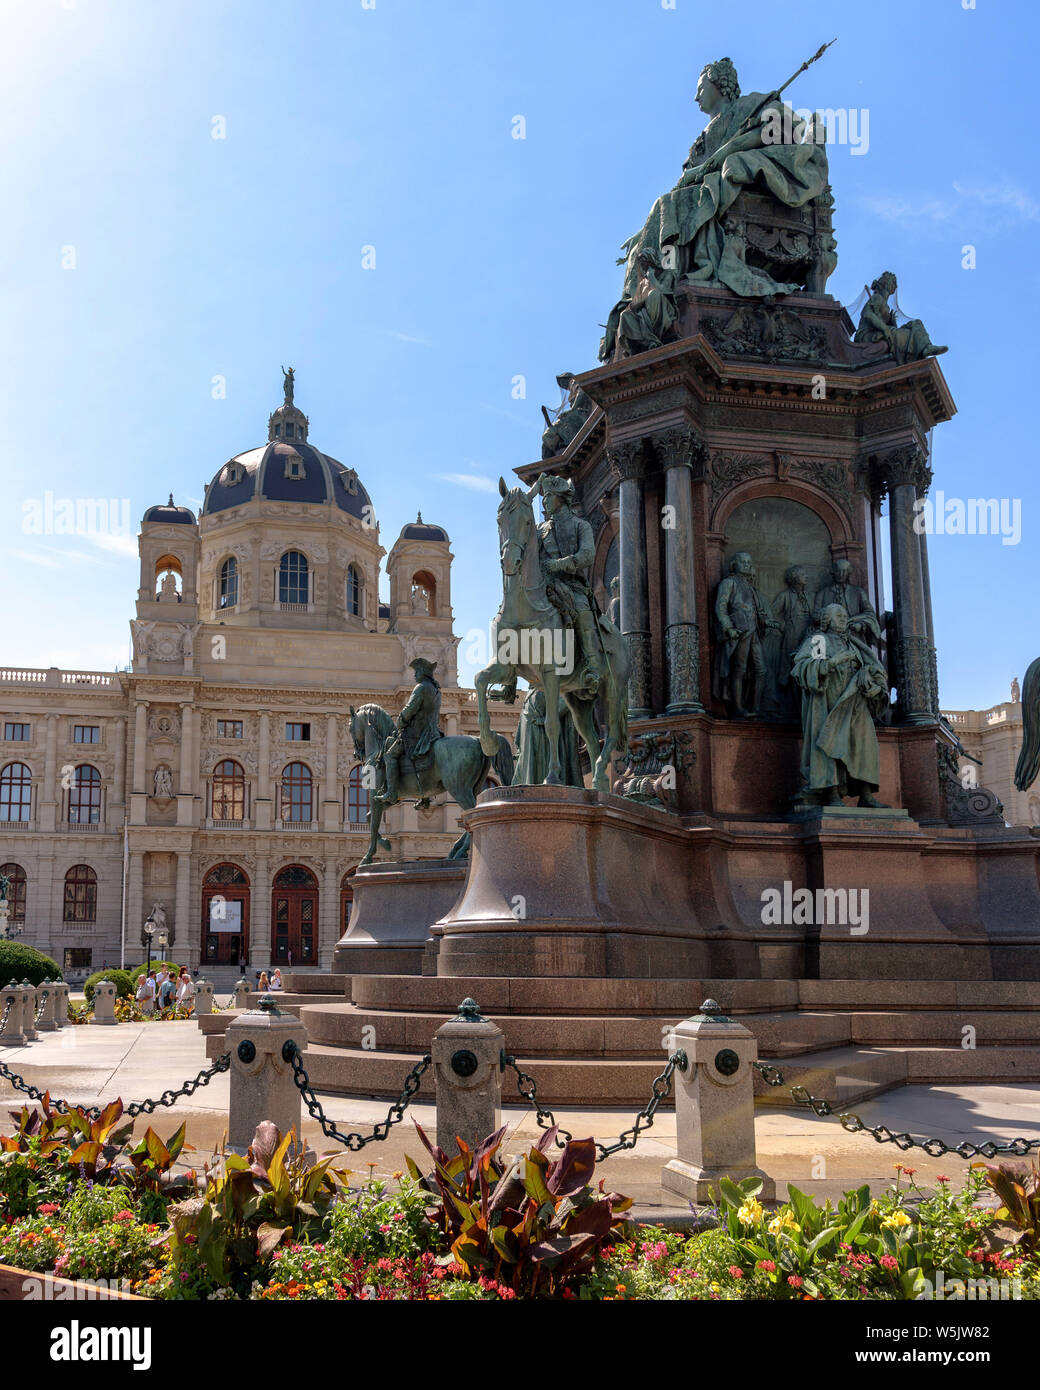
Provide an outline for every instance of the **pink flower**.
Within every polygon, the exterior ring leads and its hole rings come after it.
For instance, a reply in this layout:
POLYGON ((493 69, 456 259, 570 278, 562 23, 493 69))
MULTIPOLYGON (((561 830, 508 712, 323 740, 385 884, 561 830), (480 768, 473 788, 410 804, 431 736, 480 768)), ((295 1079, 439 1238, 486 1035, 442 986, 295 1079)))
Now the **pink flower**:
POLYGON ((405 1220, 405 1217, 404 1213, 396 1213, 392 1218, 394 1222, 399 1222, 405 1220))
POLYGON ((881 1266, 887 1269, 894 1269, 898 1268, 898 1262, 896 1258, 890 1255, 885 1255, 880 1257, 879 1262, 881 1266))
POLYGON ((39 1206, 38 1211, 39 1215, 46 1215, 54 1213, 59 1209, 57 1205, 52 1203, 44 1203, 39 1206))
POLYGON ((776 1265, 774 1261, 767 1259, 758 1261, 756 1268, 771 1273, 776 1271, 776 1265))
POLYGON ((391 1229, 390 1224, 381 1224, 379 1228, 382 1233, 389 1233, 391 1229))
POLYGON ((735 1265, 728 1267, 728 1273, 735 1279, 739 1279, 743 1277, 743 1271, 741 1267, 735 1265))
POLYGON ((117 1222, 126 1222, 134 1220, 134 1213, 128 1209, 123 1209, 115 1215, 113 1219, 117 1222))
POLYGON ((804 1281, 801 1276, 795 1275, 788 1276, 786 1281, 788 1285, 796 1289, 802 1287, 804 1281))

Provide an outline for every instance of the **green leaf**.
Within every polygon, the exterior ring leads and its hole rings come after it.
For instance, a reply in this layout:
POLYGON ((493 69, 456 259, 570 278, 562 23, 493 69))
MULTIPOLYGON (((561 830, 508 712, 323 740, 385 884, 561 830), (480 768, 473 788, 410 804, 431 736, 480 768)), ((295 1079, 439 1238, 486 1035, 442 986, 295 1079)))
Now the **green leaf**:
POLYGON ((719 1180, 718 1187, 719 1193, 729 1207, 738 1208, 745 1203, 744 1193, 729 1177, 724 1177, 719 1180))

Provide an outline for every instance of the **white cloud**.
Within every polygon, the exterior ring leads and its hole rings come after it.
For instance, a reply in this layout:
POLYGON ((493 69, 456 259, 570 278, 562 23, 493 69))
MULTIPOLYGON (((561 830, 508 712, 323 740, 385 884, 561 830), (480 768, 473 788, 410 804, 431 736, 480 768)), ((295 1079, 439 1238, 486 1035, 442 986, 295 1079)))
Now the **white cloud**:
POLYGON ((380 331, 383 335, 404 343, 433 347, 437 345, 431 341, 419 336, 406 334, 395 330, 384 329, 380 331))
POLYGON ((87 532, 81 538, 103 549, 125 557, 138 558, 138 545, 136 537, 112 533, 97 532, 93 533, 87 532))
POLYGON ((937 196, 918 199, 885 193, 862 195, 859 204, 885 221, 914 225, 923 223, 945 224, 955 217, 978 216, 978 212, 970 206, 975 203, 990 213, 987 223, 990 230, 1022 222, 1040 220, 1040 203, 1020 188, 1011 184, 971 187, 955 181, 952 185, 954 196, 937 196))
POLYGON ((497 482, 480 475, 465 473, 449 473, 435 475, 439 480, 476 491, 493 494, 497 492, 497 482))

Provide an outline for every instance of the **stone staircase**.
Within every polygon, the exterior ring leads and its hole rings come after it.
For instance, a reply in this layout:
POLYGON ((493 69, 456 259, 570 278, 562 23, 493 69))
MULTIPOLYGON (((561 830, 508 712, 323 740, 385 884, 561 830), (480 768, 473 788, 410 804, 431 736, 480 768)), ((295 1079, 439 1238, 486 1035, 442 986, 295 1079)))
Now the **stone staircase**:
MULTIPOLYGON (((550 1104, 640 1106, 649 1096, 652 1079, 663 1067, 668 1028, 695 1012, 709 996, 756 1035, 760 1057, 781 1067, 786 1085, 774 1089, 756 1076, 756 1097, 762 1104, 790 1105, 788 1086, 796 1083, 837 1106, 849 1106, 903 1084, 975 1082, 1010 1083, 1040 1080, 1040 982, 968 981, 654 980, 293 974, 278 1004, 301 1017, 308 1033, 307 1070, 317 1090, 363 1096, 398 1096, 406 1072, 428 1048, 434 1031, 468 995, 504 1029, 507 1049, 536 1080, 539 1100, 550 1104)), ((210 1056, 220 1055, 227 1013, 204 1023, 210 1056)), ((432 1078, 426 1074, 420 1093, 432 1092, 432 1078)), ((506 1079, 505 1097, 513 1095, 513 1081, 506 1079)))

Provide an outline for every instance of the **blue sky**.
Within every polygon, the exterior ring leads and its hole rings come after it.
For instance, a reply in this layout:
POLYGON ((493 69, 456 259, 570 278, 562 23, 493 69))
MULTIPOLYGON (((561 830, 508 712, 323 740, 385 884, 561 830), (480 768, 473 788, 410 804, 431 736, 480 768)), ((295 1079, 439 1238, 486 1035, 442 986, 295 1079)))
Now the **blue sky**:
POLYGON ((540 402, 556 403, 555 373, 594 366, 601 323, 620 289, 617 249, 675 177, 703 120, 692 99, 700 66, 725 53, 734 58, 745 91, 778 85, 825 39, 839 41, 789 94, 797 105, 868 110, 869 148, 831 148, 839 264, 828 288, 846 304, 884 267, 898 272, 900 305, 952 348, 941 363, 960 412, 935 435, 936 485, 951 497, 995 496, 1021 500, 1022 541, 1006 547, 998 536, 932 536, 930 550, 942 697, 947 709, 994 704, 1040 649, 1035 603, 1040 496, 1031 415, 1040 276, 1036 133, 1029 106, 1039 22, 1031 0, 874 0, 831 8, 643 0, 323 0, 4 0, 0 7, 7 58, 0 104, 5 151, 0 251, 6 503, 0 577, 5 597, 5 665, 123 666, 137 585, 136 524, 145 507, 172 492, 192 505, 228 456, 261 442, 281 389, 280 364, 293 364, 313 443, 358 470, 375 501, 386 548, 418 507, 453 536, 456 632, 485 627, 498 601, 493 489, 499 475, 539 454, 540 402), (51 489, 56 497, 130 499, 130 539, 25 535, 22 507, 51 489), (226 400, 211 399, 213 377, 227 378, 226 400), (964 245, 976 247, 977 269, 962 269, 964 245), (376 269, 362 269, 362 247, 376 247, 376 269), (513 399, 514 377, 526 378, 527 399, 513 399), (226 121, 226 140, 212 139, 214 116, 226 121))

